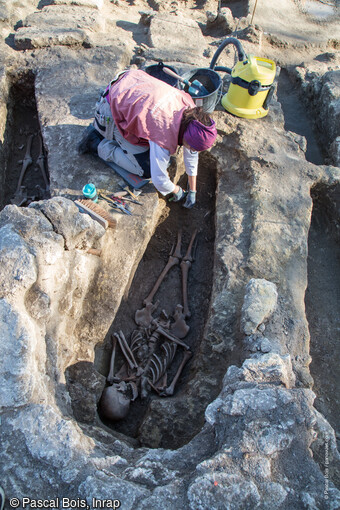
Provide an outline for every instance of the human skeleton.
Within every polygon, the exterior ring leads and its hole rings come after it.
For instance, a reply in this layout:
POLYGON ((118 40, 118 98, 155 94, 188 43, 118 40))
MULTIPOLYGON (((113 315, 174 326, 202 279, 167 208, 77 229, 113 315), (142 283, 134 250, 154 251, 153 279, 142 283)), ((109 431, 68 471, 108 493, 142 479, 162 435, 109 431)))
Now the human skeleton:
POLYGON ((152 290, 143 303, 145 307, 135 312, 135 321, 138 327, 131 333, 130 344, 126 339, 122 331, 116 332, 112 335, 112 352, 109 373, 107 377, 108 386, 104 389, 99 404, 99 409, 102 416, 109 420, 116 421, 125 418, 129 411, 130 405, 139 395, 144 400, 152 390, 162 397, 172 396, 177 382, 185 365, 192 354, 187 344, 182 340, 188 333, 190 329, 185 320, 191 316, 188 304, 188 274, 193 261, 197 243, 197 229, 192 235, 185 257, 181 257, 181 249, 182 231, 178 233, 176 246, 167 263, 157 280, 152 290), (176 307, 171 321, 164 310, 156 320, 152 315, 159 303, 153 304, 153 299, 167 273, 176 265, 180 265, 182 276, 182 284, 183 306, 179 303, 176 307), (184 349, 183 358, 171 383, 167 386, 167 373, 179 347, 184 349), (126 361, 114 376, 114 368, 117 344, 117 342, 126 361))

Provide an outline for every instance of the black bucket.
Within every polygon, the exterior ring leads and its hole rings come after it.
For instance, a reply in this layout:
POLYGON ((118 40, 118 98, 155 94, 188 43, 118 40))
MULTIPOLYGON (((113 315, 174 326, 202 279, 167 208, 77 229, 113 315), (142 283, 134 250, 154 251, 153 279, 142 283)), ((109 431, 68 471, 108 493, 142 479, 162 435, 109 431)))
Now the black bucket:
POLYGON ((178 73, 177 69, 171 66, 167 65, 164 65, 161 61, 159 64, 147 66, 143 70, 150 75, 174 87, 178 88, 178 83, 179 83, 178 79, 175 78, 167 74, 163 71, 163 67, 166 67, 178 74, 178 73))
POLYGON ((198 80, 205 88, 208 92, 208 94, 204 96, 191 96, 197 106, 201 106, 205 112, 212 113, 214 110, 221 97, 222 91, 222 80, 218 73, 212 69, 206 68, 197 68, 180 75, 191 83, 194 80, 198 80))

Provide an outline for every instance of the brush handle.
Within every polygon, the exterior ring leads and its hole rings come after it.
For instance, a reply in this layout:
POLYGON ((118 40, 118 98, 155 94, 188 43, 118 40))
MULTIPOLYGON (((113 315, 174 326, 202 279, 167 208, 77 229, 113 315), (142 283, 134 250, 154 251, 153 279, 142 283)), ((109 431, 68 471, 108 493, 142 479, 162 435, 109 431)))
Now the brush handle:
POLYGON ((175 78, 176 78, 182 82, 187 85, 190 85, 189 81, 185 79, 170 69, 164 66, 162 69, 165 73, 175 78))

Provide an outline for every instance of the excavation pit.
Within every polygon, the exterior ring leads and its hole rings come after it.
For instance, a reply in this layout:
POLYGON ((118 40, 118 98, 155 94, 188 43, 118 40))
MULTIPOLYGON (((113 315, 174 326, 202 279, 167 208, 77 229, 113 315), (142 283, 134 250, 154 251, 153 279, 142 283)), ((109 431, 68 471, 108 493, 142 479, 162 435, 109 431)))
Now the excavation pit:
POLYGON ((24 74, 12 77, 8 96, 6 125, 2 150, 2 165, 0 206, 1 210, 5 205, 12 203, 24 206, 35 200, 50 198, 49 187, 49 179, 47 165, 47 156, 43 145, 35 95, 35 77, 31 71, 24 74), (22 188, 19 192, 19 179, 22 172, 22 188), (25 164, 25 156, 28 157, 26 170, 22 171, 25 164), (17 194, 14 202, 12 202, 16 194, 17 194))
POLYGON ((340 234, 339 230, 340 210, 340 184, 332 187, 318 185, 312 190, 313 210, 308 243, 308 286, 305 298, 307 319, 309 324, 310 338, 310 352, 312 359, 310 366, 311 374, 314 380, 314 390, 317 396, 315 406, 325 417, 335 430, 338 441, 340 436, 340 405, 339 390, 340 370, 338 361, 340 353, 340 318, 339 314, 340 306, 340 273, 339 269, 340 253, 340 234))
MULTIPOLYGON (((181 426, 185 427, 186 417, 173 415, 173 400, 179 402, 189 380, 195 376, 193 368, 195 356, 200 344, 203 340, 205 324, 208 316, 213 277, 215 221, 216 161, 208 155, 202 155, 199 163, 197 205, 191 210, 184 209, 181 203, 173 203, 165 209, 154 234, 149 243, 135 274, 128 293, 121 305, 104 343, 96 346, 95 367, 104 376, 108 376, 112 345, 111 335, 122 330, 129 344, 131 335, 137 328, 134 318, 136 310, 143 310, 143 302, 150 292, 167 263, 169 256, 173 251, 178 239, 178 233, 181 232, 181 256, 184 257, 193 234, 197 229, 195 256, 188 273, 188 303, 191 314, 185 321, 191 330, 182 339, 190 348, 192 356, 185 367, 176 385, 174 396, 161 398, 155 391, 150 391, 145 399, 138 398, 131 404, 129 414, 120 421, 113 423, 101 416, 104 424, 123 434, 139 440, 142 445, 177 448, 183 439, 185 443, 199 431, 203 422, 188 426, 189 434, 184 431, 178 434, 178 441, 174 442, 172 435, 162 437, 156 441, 152 433, 149 442, 143 429, 147 417, 148 429, 153 420, 159 418, 153 409, 162 407, 163 421, 168 421, 172 431, 177 420, 181 421, 181 426)), ((160 302, 152 315, 156 320, 164 310, 171 320, 177 305, 183 305, 180 260, 167 274, 154 297, 153 303, 160 302)), ((182 346, 178 346, 175 355, 168 371, 168 386, 172 380, 182 360, 185 350, 182 346)), ((119 352, 116 356, 115 373, 117 373, 124 360, 119 352)), ((183 177, 179 184, 186 188, 186 177, 183 177)))

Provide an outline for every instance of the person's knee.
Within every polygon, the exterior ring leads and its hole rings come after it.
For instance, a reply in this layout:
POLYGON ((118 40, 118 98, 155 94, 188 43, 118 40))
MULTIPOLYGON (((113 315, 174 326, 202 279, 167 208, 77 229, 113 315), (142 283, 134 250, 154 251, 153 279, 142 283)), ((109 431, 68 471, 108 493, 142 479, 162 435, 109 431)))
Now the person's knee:
POLYGON ((98 149, 97 147, 99 157, 105 161, 110 161, 115 162, 114 157, 115 159, 115 152, 119 147, 118 143, 114 141, 105 139, 98 145, 98 149))

